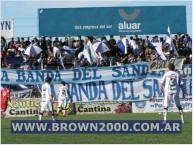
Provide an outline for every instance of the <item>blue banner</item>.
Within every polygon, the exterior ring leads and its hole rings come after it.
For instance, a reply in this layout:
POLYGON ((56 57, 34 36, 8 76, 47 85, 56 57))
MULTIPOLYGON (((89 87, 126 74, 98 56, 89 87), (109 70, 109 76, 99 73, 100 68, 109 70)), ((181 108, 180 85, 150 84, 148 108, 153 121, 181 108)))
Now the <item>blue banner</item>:
POLYGON ((11 123, 11 133, 31 133, 29 134, 38 133, 42 133, 46 134, 53 133, 61 133, 65 134, 70 133, 77 133, 79 134, 84 133, 82 134, 89 133, 99 133, 104 134, 111 133, 128 133, 126 134, 133 133, 181 133, 181 122, 177 120, 169 120, 165 123, 159 120, 106 120, 66 120, 54 121, 56 122, 46 120, 41 122, 33 120, 12 120, 11 123))
POLYGON ((169 25, 173 33, 187 33, 186 22, 186 6, 142 6, 140 7, 101 7, 95 8, 97 7, 87 8, 46 8, 38 9, 39 23, 39 36, 56 36, 54 37, 62 36, 71 36, 84 35, 82 36, 91 35, 108 35, 112 34, 117 35, 150 34, 165 34, 169 25))
MULTIPOLYGON (((65 81, 67 83, 85 83, 89 82, 108 81, 126 80, 130 79, 133 80, 137 80, 149 77, 150 78, 152 77, 161 78, 165 72, 165 70, 149 72, 149 63, 145 62, 137 62, 139 63, 128 64, 120 66, 106 67, 87 67, 89 68, 84 67, 67 70, 58 70, 60 71, 54 70, 23 70, 5 69, 1 69, 1 83, 4 84, 30 84, 28 85, 42 84, 46 81, 43 80, 49 75, 52 79, 52 84, 57 84, 61 82, 61 81, 65 81)), ((181 76, 185 79, 192 79, 192 65, 185 65, 182 70, 178 70, 181 76)))

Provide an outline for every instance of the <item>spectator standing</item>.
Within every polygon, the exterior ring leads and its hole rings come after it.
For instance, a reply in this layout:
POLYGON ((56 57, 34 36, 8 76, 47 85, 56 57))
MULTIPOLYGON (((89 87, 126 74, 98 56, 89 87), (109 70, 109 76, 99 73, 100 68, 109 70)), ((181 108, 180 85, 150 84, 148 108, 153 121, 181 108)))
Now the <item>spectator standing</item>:
POLYGON ((187 48, 192 48, 192 39, 187 35, 189 34, 185 34, 184 37, 183 42, 183 46, 187 48))
POLYGON ((115 40, 113 35, 110 35, 110 41, 109 39, 108 43, 110 47, 110 49, 114 49, 114 48, 116 44, 116 40, 115 40))
POLYGON ((149 39, 149 36, 146 36, 144 42, 144 47, 150 46, 151 43, 149 39))
POLYGON ((27 38, 24 44, 25 44, 24 47, 26 48, 31 44, 30 39, 28 36, 27 38))
POLYGON ((69 46, 69 42, 68 37, 65 37, 63 44, 63 46, 69 46))
POLYGON ((1 40, 1 51, 5 51, 3 52, 7 51, 7 44, 6 40, 2 35, 1 40))
POLYGON ((10 48, 10 45, 16 46, 16 44, 14 40, 14 38, 10 38, 12 39, 8 42, 8 48, 10 48))
POLYGON ((135 42, 138 42, 139 40, 138 35, 135 35, 134 38, 135 42))
POLYGON ((129 46, 133 49, 133 48, 136 44, 136 42, 131 35, 129 42, 129 46))
POLYGON ((80 45, 83 45, 84 43, 83 39, 82 41, 80 34, 77 38, 77 41, 80 41, 80 45))
POLYGON ((47 46, 48 46, 52 47, 52 38, 53 37, 49 36, 47 42, 46 41, 47 46))
POLYGON ((53 46, 59 46, 59 42, 60 43, 58 38, 57 36, 53 42, 53 46))
POLYGON ((15 43, 16 43, 16 48, 18 49, 20 47, 21 43, 20 38, 18 36, 17 39, 15 43))
POLYGON ((47 64, 52 64, 54 60, 54 56, 52 50, 50 49, 48 49, 48 55, 47 60, 47 64))
POLYGON ((47 46, 45 36, 42 36, 40 41, 40 45, 41 49, 45 52, 47 48, 47 46))
POLYGON ((13 56, 12 57, 16 55, 16 49, 15 45, 10 45, 10 46, 7 51, 9 54, 9 56, 13 56))

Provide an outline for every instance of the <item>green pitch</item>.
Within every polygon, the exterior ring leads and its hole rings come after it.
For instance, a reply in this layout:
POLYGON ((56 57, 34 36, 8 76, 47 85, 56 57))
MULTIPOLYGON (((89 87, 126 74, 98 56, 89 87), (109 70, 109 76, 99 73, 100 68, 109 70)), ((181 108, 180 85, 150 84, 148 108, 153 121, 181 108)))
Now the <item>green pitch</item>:
MULTIPOLYGON (((192 111, 184 113, 185 122, 182 126, 182 133, 178 134, 11 134, 10 123, 11 120, 38 120, 38 117, 16 118, 3 118, 1 121, 1 143, 4 144, 192 144, 192 111)), ((71 120, 127 120, 162 120, 164 115, 156 113, 147 113, 133 114, 128 114, 117 114, 95 115, 74 115, 68 116, 64 118, 60 115, 57 119, 64 120, 62 119, 71 120)), ((178 113, 168 113, 168 120, 177 120, 180 118, 178 113)), ((51 116, 42 118, 45 120, 50 120, 51 116)))

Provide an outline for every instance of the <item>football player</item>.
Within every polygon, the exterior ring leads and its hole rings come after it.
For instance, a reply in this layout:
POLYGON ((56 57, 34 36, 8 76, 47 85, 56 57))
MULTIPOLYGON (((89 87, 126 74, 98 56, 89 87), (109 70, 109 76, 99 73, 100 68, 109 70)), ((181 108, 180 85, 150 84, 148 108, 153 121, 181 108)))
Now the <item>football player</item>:
POLYGON ((51 93, 51 86, 50 88, 51 79, 50 77, 46 77, 45 79, 45 83, 42 87, 41 98, 42 96, 42 104, 40 113, 39 117, 39 121, 41 122, 43 114, 46 110, 46 112, 51 112, 53 122, 54 120, 55 122, 55 115, 53 105, 54 102, 53 97, 51 93))
POLYGON ((8 101, 10 101, 10 90, 9 92, 8 87, 9 86, 5 85, 5 88, 1 90, 1 116, 4 117, 5 113, 5 112, 7 109, 8 101))
POLYGON ((185 97, 184 91, 183 87, 183 84, 180 76, 177 72, 173 71, 175 70, 175 65, 172 63, 171 62, 168 66, 169 70, 170 71, 166 72, 162 78, 161 82, 160 91, 162 93, 164 87, 164 90, 165 94, 163 102, 164 112, 163 111, 164 119, 163 124, 166 123, 167 118, 168 106, 169 108, 172 100, 174 101, 176 105, 179 110, 180 115, 182 123, 184 123, 183 112, 183 110, 180 104, 179 94, 178 87, 179 86, 180 86, 182 91, 183 97, 184 99, 185 97))
POLYGON ((59 91, 58 89, 57 96, 56 96, 58 100, 58 104, 57 115, 61 109, 64 108, 63 116, 65 117, 66 113, 67 98, 69 95, 71 99, 71 104, 72 102, 72 97, 69 92, 69 91, 65 85, 65 83, 63 80, 60 84, 59 91))

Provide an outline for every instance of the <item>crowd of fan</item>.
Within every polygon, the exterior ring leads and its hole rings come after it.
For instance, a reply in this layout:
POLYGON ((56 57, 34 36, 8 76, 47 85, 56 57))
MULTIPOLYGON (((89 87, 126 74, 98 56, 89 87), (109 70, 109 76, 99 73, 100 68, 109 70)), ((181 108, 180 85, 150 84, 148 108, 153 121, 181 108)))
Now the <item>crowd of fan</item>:
MULTIPOLYGON (((136 35, 130 37, 129 40, 127 38, 127 54, 122 53, 120 49, 118 48, 117 43, 122 40, 124 36, 120 36, 120 40, 116 41, 113 35, 110 35, 109 41, 105 36, 101 37, 101 41, 107 44, 110 49, 110 51, 103 53, 98 53, 98 57, 96 63, 90 64, 86 58, 79 58, 78 54, 83 51, 85 46, 90 40, 91 44, 96 37, 86 36, 84 41, 79 35, 76 39, 73 37, 69 37, 61 38, 55 37, 55 41, 51 36, 47 37, 42 36, 41 38, 34 37, 30 40, 29 36, 26 39, 18 37, 15 41, 13 37, 7 44, 5 37, 1 37, 1 67, 5 67, 14 68, 12 64, 11 67, 5 60, 9 58, 14 59, 12 58, 20 57, 24 58, 23 64, 21 64, 21 68, 25 70, 34 69, 40 69, 41 62, 43 62, 43 69, 49 68, 49 66, 59 66, 59 68, 72 68, 86 66, 104 66, 119 65, 129 63, 133 63, 139 61, 152 61, 161 59, 155 49, 151 44, 152 43, 160 42, 164 42, 164 39, 157 36, 154 36, 151 40, 148 35, 144 39, 140 38, 136 35), (39 55, 35 56, 26 56, 24 53, 26 48, 31 45, 36 45, 40 47, 43 51, 39 55), (65 52, 61 48, 64 46, 68 46, 73 49, 75 53, 71 54, 70 58, 67 57, 65 52), (60 63, 62 58, 63 64, 60 63)), ((191 43, 192 39, 186 34, 182 35, 179 33, 174 36, 173 43, 175 46, 180 58, 186 58, 185 63, 192 63, 192 48, 191 43)), ((168 59, 176 58, 174 51, 169 49, 169 46, 166 42, 162 49, 164 53, 168 59)))

